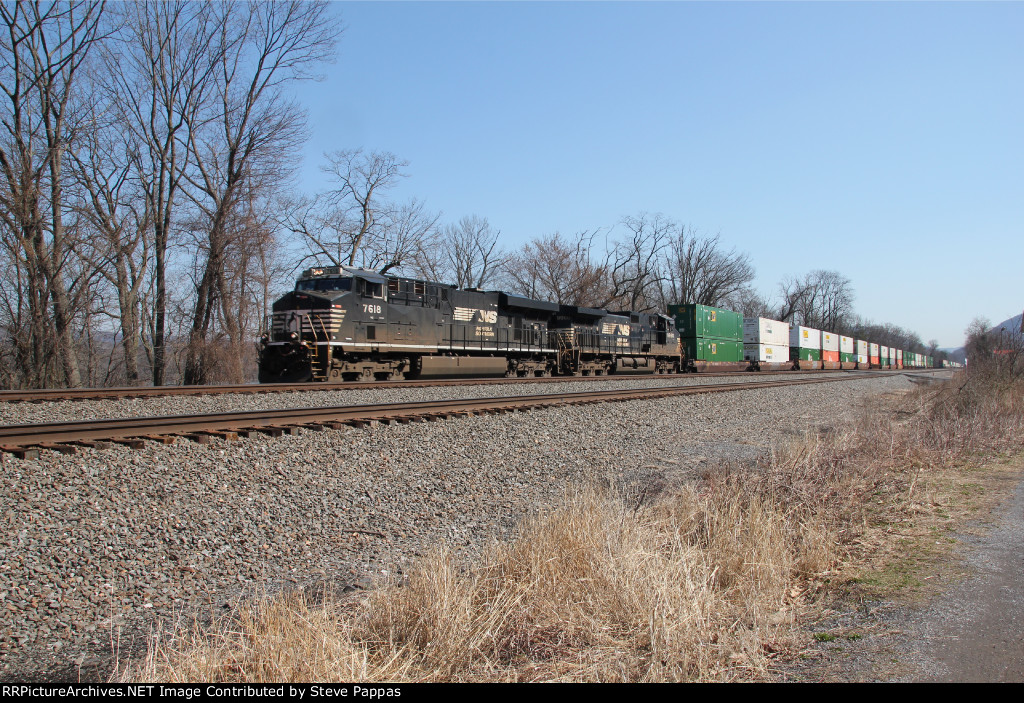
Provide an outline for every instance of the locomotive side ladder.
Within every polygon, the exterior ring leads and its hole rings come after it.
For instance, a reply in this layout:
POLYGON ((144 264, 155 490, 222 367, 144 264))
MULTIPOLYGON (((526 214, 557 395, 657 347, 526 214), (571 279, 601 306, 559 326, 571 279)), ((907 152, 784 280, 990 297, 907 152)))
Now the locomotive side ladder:
POLYGON ((558 350, 558 373, 561 375, 575 375, 578 371, 580 367, 581 351, 578 346, 572 343, 569 338, 573 331, 565 332, 560 330, 554 333, 558 350))
MULTIPOLYGON (((320 344, 320 335, 310 314, 305 314, 304 317, 314 338, 313 344, 306 344, 310 354, 310 368, 313 381, 326 381, 328 377, 328 367, 330 363, 330 344, 320 344)), ((321 317, 316 316, 324 335, 324 341, 329 341, 330 337, 321 317)))

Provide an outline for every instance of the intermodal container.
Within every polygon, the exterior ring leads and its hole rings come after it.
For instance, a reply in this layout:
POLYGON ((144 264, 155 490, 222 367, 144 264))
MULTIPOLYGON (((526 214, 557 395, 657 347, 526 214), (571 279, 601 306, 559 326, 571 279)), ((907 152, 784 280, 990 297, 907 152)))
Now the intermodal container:
POLYGON ((822 361, 836 362, 840 361, 840 336, 830 332, 822 332, 822 361))
POLYGON ((698 337, 690 337, 681 339, 684 358, 699 361, 734 362, 740 362, 744 361, 743 342, 736 340, 728 340, 698 337))
POLYGON ((806 347, 798 347, 790 346, 790 354, 791 360, 817 361, 821 361, 823 352, 821 350, 813 349, 806 347))
POLYGON ((789 323, 777 321, 766 318, 750 318, 743 321, 743 340, 745 345, 752 344, 769 345, 789 347, 789 323))
POLYGON ((744 343, 743 347, 744 351, 744 359, 747 361, 770 362, 786 362, 790 360, 790 348, 788 344, 777 345, 771 344, 744 343))
POLYGON ((675 316, 675 325, 682 338, 709 338, 742 341, 743 337, 743 316, 739 313, 724 309, 691 303, 687 304, 668 306, 669 314, 675 316))
POLYGON ((845 336, 840 336, 840 362, 856 362, 855 343, 855 339, 845 336))
POLYGON ((821 350, 821 340, 822 334, 820 330, 797 325, 790 328, 789 341, 792 360, 807 360, 820 361, 822 357, 821 350))
POLYGON ((790 328, 789 337, 789 344, 791 348, 794 347, 806 348, 822 350, 822 331, 804 326, 795 325, 790 328))
POLYGON ((874 366, 881 366, 880 353, 880 345, 873 343, 868 343, 869 351, 869 362, 874 366))
POLYGON ((869 363, 868 356, 868 342, 861 340, 856 340, 856 360, 858 364, 865 364, 869 363))

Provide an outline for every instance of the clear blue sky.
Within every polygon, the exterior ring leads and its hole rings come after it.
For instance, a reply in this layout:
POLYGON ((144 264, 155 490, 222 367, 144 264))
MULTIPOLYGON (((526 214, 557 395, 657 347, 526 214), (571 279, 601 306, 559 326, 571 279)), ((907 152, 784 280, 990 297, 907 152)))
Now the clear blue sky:
POLYGON ((354 147, 390 151, 411 162, 396 198, 419 198, 450 222, 474 212, 501 229, 506 247, 516 247, 535 235, 612 226, 625 215, 658 211, 749 253, 758 271, 757 287, 770 294, 782 276, 822 268, 839 270, 854 282, 857 312, 877 322, 894 322, 948 347, 962 344, 964 329, 976 314, 999 322, 1024 308, 1024 3, 547 3, 337 2, 332 6, 347 27, 325 81, 301 87, 297 98, 309 109, 311 135, 299 184, 304 191, 326 187, 317 169, 324 151, 354 147))

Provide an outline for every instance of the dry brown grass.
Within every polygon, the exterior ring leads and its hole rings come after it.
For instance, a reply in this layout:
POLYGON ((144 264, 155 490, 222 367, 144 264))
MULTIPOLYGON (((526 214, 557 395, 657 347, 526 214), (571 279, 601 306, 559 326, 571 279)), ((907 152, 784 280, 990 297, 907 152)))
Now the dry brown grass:
POLYGON ((298 593, 259 602, 254 610, 210 628, 178 634, 155 645, 144 667, 132 673, 136 679, 171 681, 717 681, 765 677, 774 655, 795 643, 804 602, 843 564, 857 563, 885 543, 893 525, 932 509, 930 472, 988 451, 1020 447, 1024 420, 1024 391, 1018 386, 980 388, 962 378, 947 387, 890 397, 892 412, 865 412, 852 428, 812 436, 778 450, 756 471, 726 466, 647 505, 629 506, 608 491, 583 490, 553 515, 528 521, 516 542, 493 545, 478 562, 465 566, 442 548, 420 562, 403 583, 379 588, 357 601, 312 605, 298 593))

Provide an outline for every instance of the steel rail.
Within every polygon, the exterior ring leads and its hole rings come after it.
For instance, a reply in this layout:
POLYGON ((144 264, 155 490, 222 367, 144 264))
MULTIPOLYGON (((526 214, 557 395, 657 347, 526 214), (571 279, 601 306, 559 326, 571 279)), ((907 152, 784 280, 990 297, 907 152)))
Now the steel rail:
POLYGON ((131 398, 233 394, 267 394, 289 392, 325 391, 483 385, 498 385, 522 383, 599 382, 632 379, 650 379, 743 376, 757 373, 761 375, 805 373, 864 373, 864 370, 804 369, 797 371, 768 371, 754 372, 742 371, 663 374, 626 373, 600 376, 561 376, 518 378, 495 377, 445 378, 422 380, 341 382, 337 383, 313 382, 286 384, 247 384, 175 386, 10 390, 0 390, 0 403, 61 401, 76 400, 105 400, 131 398))
POLYGON ((680 395, 716 393, 873 378, 888 375, 880 372, 826 378, 794 378, 694 386, 674 386, 505 397, 455 399, 428 401, 200 414, 0 426, 0 450, 26 456, 31 454, 30 448, 39 447, 73 452, 71 445, 111 441, 128 441, 134 446, 141 446, 143 438, 167 442, 170 437, 183 436, 205 442, 211 434, 230 438, 250 432, 296 433, 298 428, 321 429, 346 425, 364 426, 371 421, 404 422, 435 420, 446 417, 479 413, 496 413, 561 405, 649 399, 680 395))

